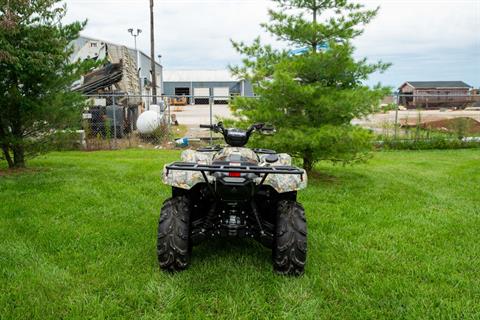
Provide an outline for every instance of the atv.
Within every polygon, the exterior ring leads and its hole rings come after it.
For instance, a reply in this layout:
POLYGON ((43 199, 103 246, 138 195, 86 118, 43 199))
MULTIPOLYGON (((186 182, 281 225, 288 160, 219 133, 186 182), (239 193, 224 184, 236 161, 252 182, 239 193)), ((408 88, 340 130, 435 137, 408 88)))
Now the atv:
POLYGON ((176 162, 166 165, 163 172, 163 180, 165 184, 172 186, 172 197, 164 201, 158 227, 157 255, 160 266, 163 270, 174 272, 186 269, 189 264, 192 247, 207 239, 218 237, 234 237, 253 238, 272 250, 273 267, 276 272, 285 275, 300 275, 304 272, 307 250, 307 228, 304 208, 297 201, 297 191, 306 188, 307 176, 305 171, 291 165, 291 157, 287 154, 278 154, 273 150, 244 148, 253 132, 269 134, 275 132, 274 128, 261 123, 252 125, 248 130, 225 128, 221 122, 215 125, 199 125, 222 135, 228 146, 216 146, 184 151, 181 156, 182 162, 176 162))

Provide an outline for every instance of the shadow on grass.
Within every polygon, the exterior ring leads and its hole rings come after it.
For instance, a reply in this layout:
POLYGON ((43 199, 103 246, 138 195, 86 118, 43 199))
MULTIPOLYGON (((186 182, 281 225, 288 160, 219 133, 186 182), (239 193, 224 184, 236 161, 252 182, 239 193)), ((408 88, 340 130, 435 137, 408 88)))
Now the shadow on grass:
POLYGON ((34 174, 46 171, 49 169, 41 168, 31 168, 27 167, 29 168, 24 168, 4 169, 0 169, 0 177, 13 176, 17 176, 30 174, 34 174))
POLYGON ((277 276, 273 270, 271 255, 271 249, 265 247, 253 239, 230 238, 221 238, 208 240, 193 248, 189 268, 185 271, 170 275, 169 279, 175 283, 175 289, 194 300, 201 297, 205 299, 205 291, 213 301, 226 296, 241 300, 249 299, 251 295, 268 293, 269 296, 275 294, 275 286, 291 279, 302 279, 281 276, 277 276))
POLYGON ((278 275, 273 271, 271 256, 271 250, 250 239, 225 238, 223 239, 209 240, 193 248, 191 264, 186 271, 176 274, 170 274, 167 278, 170 284, 182 298, 177 299, 166 307, 167 311, 175 312, 179 309, 184 309, 186 313, 207 314, 211 315, 229 308, 238 312, 251 312, 246 318, 256 318, 252 313, 261 312, 274 312, 274 302, 282 299, 282 287, 304 282, 305 277, 289 277, 278 275), (257 311, 239 309, 232 301, 249 306, 257 311))
POLYGON ((326 168, 318 169, 308 174, 308 179, 309 183, 313 183, 321 185, 336 185, 345 183, 345 181, 362 181, 371 180, 367 175, 355 171, 351 171, 339 170, 336 167, 328 168, 328 170, 326 168))
POLYGON ((315 171, 313 171, 308 174, 308 176, 309 180, 317 182, 326 183, 337 183, 340 181, 339 177, 329 174, 325 172, 315 171))
POLYGON ((193 247, 192 256, 192 267, 197 263, 201 263, 205 261, 209 261, 213 259, 230 259, 241 255, 249 260, 257 260, 257 263, 267 264, 271 264, 271 249, 265 247, 253 239, 231 238, 219 238, 207 240, 199 245, 193 247))

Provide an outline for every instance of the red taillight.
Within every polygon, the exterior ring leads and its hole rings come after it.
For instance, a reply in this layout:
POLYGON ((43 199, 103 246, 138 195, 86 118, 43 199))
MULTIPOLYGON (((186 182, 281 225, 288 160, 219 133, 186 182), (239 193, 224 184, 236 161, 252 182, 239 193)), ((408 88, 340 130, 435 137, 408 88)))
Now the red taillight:
POLYGON ((241 173, 239 172, 229 172, 229 176, 232 177, 240 177, 241 175, 241 173))

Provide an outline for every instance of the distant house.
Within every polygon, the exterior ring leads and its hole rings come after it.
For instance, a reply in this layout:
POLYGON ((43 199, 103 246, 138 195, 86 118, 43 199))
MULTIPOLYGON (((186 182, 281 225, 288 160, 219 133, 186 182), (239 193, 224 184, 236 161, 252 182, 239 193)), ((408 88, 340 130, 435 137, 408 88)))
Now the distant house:
POLYGON ((470 92, 472 87, 464 82, 460 81, 406 81, 399 89, 399 104, 409 108, 428 108, 455 107, 461 107, 472 101, 470 92))

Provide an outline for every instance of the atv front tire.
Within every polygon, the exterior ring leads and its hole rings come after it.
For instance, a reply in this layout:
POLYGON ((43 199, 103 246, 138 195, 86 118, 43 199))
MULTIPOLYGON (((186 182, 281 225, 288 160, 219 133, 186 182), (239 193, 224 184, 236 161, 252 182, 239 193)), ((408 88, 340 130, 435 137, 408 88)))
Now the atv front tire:
POLYGON ((299 276, 303 274, 306 260, 307 250, 307 226, 304 209, 299 203, 289 200, 285 200, 278 203, 277 212, 277 217, 274 242, 272 254, 274 270, 279 274, 293 276, 299 276))
POLYGON ((161 214, 158 227, 157 250, 158 259, 161 269, 171 272, 181 271, 188 267, 190 258, 190 216, 189 201, 187 197, 183 196, 178 196, 166 200, 161 210, 161 214))

